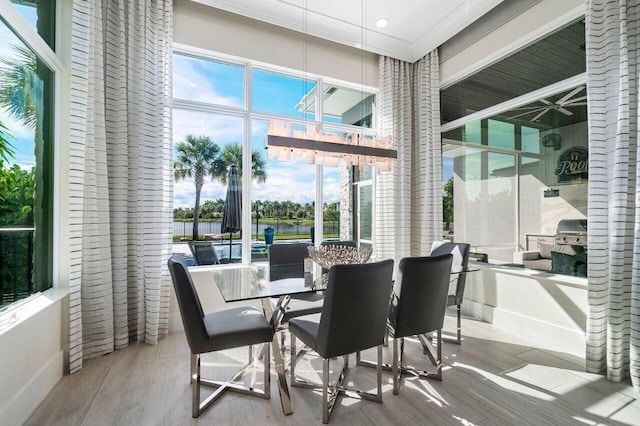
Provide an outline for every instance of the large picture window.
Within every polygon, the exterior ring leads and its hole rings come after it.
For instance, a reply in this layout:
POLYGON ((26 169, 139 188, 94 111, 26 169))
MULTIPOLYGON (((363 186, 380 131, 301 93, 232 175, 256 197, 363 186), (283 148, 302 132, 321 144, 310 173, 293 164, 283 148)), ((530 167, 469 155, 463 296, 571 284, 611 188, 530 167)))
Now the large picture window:
MULTIPOLYGON (((477 258, 491 262, 579 276, 586 275, 586 235, 581 239, 565 239, 560 233, 560 222, 586 223, 587 214, 588 144, 584 42, 584 24, 581 20, 570 24, 475 74, 442 90, 443 130, 444 236, 448 239, 470 243, 477 258)), ((575 232, 585 232, 579 225, 575 232)))
MULTIPOLYGON (((220 176, 206 172, 199 200, 197 236, 193 231, 196 196, 193 175, 176 180, 174 195, 174 250, 180 250, 180 240, 210 239, 220 262, 249 262, 266 260, 267 243, 286 241, 314 241, 317 228, 322 239, 357 239, 353 232, 359 228, 352 223, 353 200, 357 195, 352 186, 351 169, 341 164, 325 164, 310 157, 291 155, 286 158, 270 155, 264 146, 270 122, 275 121, 288 123, 291 133, 317 126, 322 132, 340 135, 357 131, 367 135, 375 133, 371 130, 375 108, 375 93, 340 82, 326 81, 319 77, 309 77, 305 73, 275 69, 241 60, 233 61, 202 57, 176 51, 174 58, 174 147, 184 142, 189 134, 207 138, 218 148, 212 163, 223 163, 223 170, 231 165, 223 151, 232 145, 235 153, 233 160, 241 170, 251 169, 251 175, 242 171, 242 190, 251 193, 242 206, 242 230, 232 235, 234 242, 229 241, 230 235, 223 232, 221 225, 227 185, 220 176)), ((366 216, 371 217, 371 204, 364 193, 363 204, 366 216)), ((363 222, 366 241, 370 240, 370 226, 363 222)), ((190 254, 183 246, 182 252, 190 254)))
MULTIPOLYGON (((52 286, 52 195, 53 155, 53 113, 54 73, 32 49, 12 29, 10 20, 3 15, 0 21, 0 260, 0 308, 11 303, 52 286)), ((39 9, 18 5, 20 10, 34 27, 40 29, 46 27, 39 9)))

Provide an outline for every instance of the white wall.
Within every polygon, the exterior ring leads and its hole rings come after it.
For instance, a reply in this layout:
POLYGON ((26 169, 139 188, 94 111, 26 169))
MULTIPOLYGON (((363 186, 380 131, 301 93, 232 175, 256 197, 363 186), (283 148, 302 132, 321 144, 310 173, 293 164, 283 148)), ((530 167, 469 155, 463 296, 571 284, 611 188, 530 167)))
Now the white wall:
POLYGON ((530 346, 584 357, 586 345, 587 279, 522 269, 491 267, 484 264, 481 271, 467 274, 464 301, 462 307, 463 314, 472 318, 488 322, 528 340, 530 346))
POLYGON ((378 55, 310 36, 305 36, 298 32, 237 15, 187 0, 175 0, 174 5, 174 42, 203 49, 214 52, 266 63, 323 76, 378 88, 378 55))
POLYGON ((58 0, 58 19, 56 25, 57 55, 67 69, 57 70, 56 75, 55 153, 54 200, 54 231, 53 288, 33 297, 17 307, 12 307, 0 315, 0 425, 5 426, 22 424, 50 391, 67 369, 69 320, 68 316, 69 248, 68 194, 69 170, 68 162, 69 116, 70 100, 68 67, 70 63, 71 17, 73 0, 58 0))
POLYGON ((51 289, 41 294, 37 295, 22 305, 3 313, 0 318, 0 424, 6 426, 22 424, 62 376, 64 369, 64 349, 66 345, 62 324, 67 323, 68 301, 65 290, 51 289))

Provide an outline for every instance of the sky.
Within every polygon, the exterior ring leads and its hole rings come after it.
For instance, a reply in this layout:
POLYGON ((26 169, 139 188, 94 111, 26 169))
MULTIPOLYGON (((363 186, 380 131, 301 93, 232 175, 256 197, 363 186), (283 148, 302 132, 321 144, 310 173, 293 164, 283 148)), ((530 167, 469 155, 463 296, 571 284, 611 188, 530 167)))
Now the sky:
MULTIPOLYGON (((0 107, 0 120, 9 130, 10 138, 8 138, 14 149, 15 159, 9 161, 12 163, 17 163, 24 169, 29 169, 35 165, 34 142, 34 130, 26 126, 7 113, 5 109, 0 107)), ((12 46, 25 46, 1 20, 0 22, 0 57, 9 57, 13 56, 12 46)), ((36 8, 16 5, 18 9, 32 26, 36 26, 37 17, 36 8)))
MULTIPOLYGON (((243 68, 209 61, 205 61, 176 54, 174 58, 174 98, 218 104, 239 108, 243 107, 243 68)), ((265 158, 267 178, 265 183, 252 182, 252 200, 289 200, 303 204, 313 202, 315 198, 315 164, 307 164, 303 159, 293 159, 288 162, 268 159, 264 143, 268 125, 266 121, 252 120, 250 124, 252 150, 258 150, 265 158)), ((306 117, 294 108, 305 94, 316 86, 299 79, 281 76, 254 69, 253 82, 253 110, 297 118, 306 117)), ((186 135, 206 135, 222 147, 229 143, 242 143, 244 136, 244 118, 207 112, 197 112, 174 108, 173 119, 173 143, 185 141, 186 135)), ((339 168, 324 167, 323 198, 325 202, 339 201, 339 168)), ((193 180, 174 182, 174 207, 193 207, 195 199, 193 180)), ((219 182, 206 179, 200 199, 205 200, 225 197, 226 187, 219 182)))
MULTIPOLYGON (((181 55, 174 55, 174 98, 242 108, 244 84, 242 67, 195 59, 181 55)), ((276 159, 268 160, 264 144, 268 125, 266 121, 252 120, 250 125, 252 149, 261 152, 266 162, 267 179, 265 183, 252 183, 252 200, 289 200, 304 204, 315 200, 315 166, 300 159, 283 162, 276 159)), ((253 83, 253 110, 298 118, 306 117, 294 108, 307 92, 315 88, 315 84, 300 79, 275 75, 264 71, 254 70, 253 83)), ((182 110, 175 108, 173 115, 173 144, 185 140, 186 134, 206 135, 222 147, 229 143, 242 143, 245 129, 243 118, 212 113, 182 110)), ((0 119, 10 131, 15 153, 15 163, 26 169, 35 166, 34 145, 34 131, 10 116, 4 109, 0 107, 0 119)), ((192 180, 174 181, 174 207, 193 207, 195 200, 195 188, 192 180)), ((325 202, 339 201, 339 168, 324 167, 323 198, 325 202)), ((0 56, 10 56, 10 46, 24 44, 0 21, 0 56)), ((206 179, 201 196, 202 202, 225 197, 226 187, 219 182, 206 179)), ((15 5, 31 25, 36 26, 37 17, 35 8, 15 5)), ((452 175, 452 164, 446 161, 443 165, 443 181, 452 175)))

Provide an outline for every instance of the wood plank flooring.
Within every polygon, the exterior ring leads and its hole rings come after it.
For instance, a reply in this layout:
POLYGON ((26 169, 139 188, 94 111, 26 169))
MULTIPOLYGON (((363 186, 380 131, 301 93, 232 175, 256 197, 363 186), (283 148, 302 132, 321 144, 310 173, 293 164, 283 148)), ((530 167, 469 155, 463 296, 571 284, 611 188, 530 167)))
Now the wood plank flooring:
MULTIPOLYGON (((393 396, 390 373, 383 373, 383 404, 341 397, 329 422, 337 425, 640 425, 640 395, 627 383, 613 383, 598 375, 585 373, 583 359, 546 349, 481 322, 463 320, 464 341, 461 346, 445 342, 443 348, 445 369, 442 382, 405 378, 398 396, 393 396)), ((281 411, 275 376, 272 376, 270 401, 228 393, 197 419, 191 419, 191 390, 189 382, 189 352, 184 333, 173 333, 155 346, 141 344, 86 362, 80 372, 63 378, 27 421, 27 425, 167 425, 214 424, 249 425, 275 424, 298 425, 321 424, 321 395, 309 389, 290 388, 294 413, 285 417, 281 411)), ((204 375, 220 378, 246 361, 247 352, 233 350, 203 358, 204 375)), ((353 366, 346 378, 357 387, 374 390, 376 370, 353 366)), ((316 359, 305 358, 297 366, 298 373, 308 379, 319 380, 320 362, 316 359)), ((407 342, 405 349, 408 363, 425 368, 427 362, 418 344, 407 342)), ((453 330, 456 319, 447 316, 445 329, 453 330)), ((340 360, 332 363, 338 372, 342 365, 340 360)), ((364 357, 374 359, 371 351, 364 357)), ((356 364, 353 355, 349 363, 356 364)))

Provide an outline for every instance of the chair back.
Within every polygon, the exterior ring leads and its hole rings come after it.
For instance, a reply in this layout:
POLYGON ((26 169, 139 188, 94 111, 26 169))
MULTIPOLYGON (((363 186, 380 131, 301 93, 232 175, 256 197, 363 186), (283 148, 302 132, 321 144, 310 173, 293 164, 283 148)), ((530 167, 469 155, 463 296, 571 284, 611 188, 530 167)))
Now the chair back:
MULTIPOLYGON (((430 256, 436 256, 449 253, 453 255, 452 271, 455 271, 468 266, 470 248, 470 244, 464 243, 458 243, 443 241, 434 241, 432 245, 430 256)), ((465 286, 466 277, 465 273, 451 274, 450 281, 449 290, 448 294, 454 296, 450 298, 448 305, 458 305, 462 304, 465 286)))
POLYGON ((427 257, 409 257, 401 259, 399 266, 399 270, 401 274, 401 287, 397 306, 390 314, 389 321, 394 330, 394 337, 398 338, 421 334, 441 329, 444 321, 453 256, 452 254, 444 254, 439 256, 427 257))
POLYGON ((192 353, 196 354, 200 353, 207 352, 208 336, 204 322, 204 314, 201 303, 191 277, 183 258, 181 255, 173 254, 168 261, 168 267, 171 274, 173 285, 182 319, 183 324, 188 343, 192 353))
POLYGON ((342 241, 324 241, 320 244, 323 246, 332 246, 334 245, 352 247, 357 247, 357 243, 355 241, 351 240, 344 240, 342 241))
POLYGON ((388 314, 389 301, 392 285, 393 260, 386 260, 381 262, 361 264, 334 265, 330 270, 317 337, 316 350, 324 359, 352 353, 383 344, 388 314))
POLYGON ((269 245, 268 249, 269 269, 269 280, 275 280, 289 278, 304 278, 304 259, 309 257, 308 249, 309 243, 277 243, 269 245))
POLYGON ((197 265, 209 265, 216 264, 220 263, 214 248, 213 245, 208 242, 204 241, 196 241, 189 243, 197 265))

